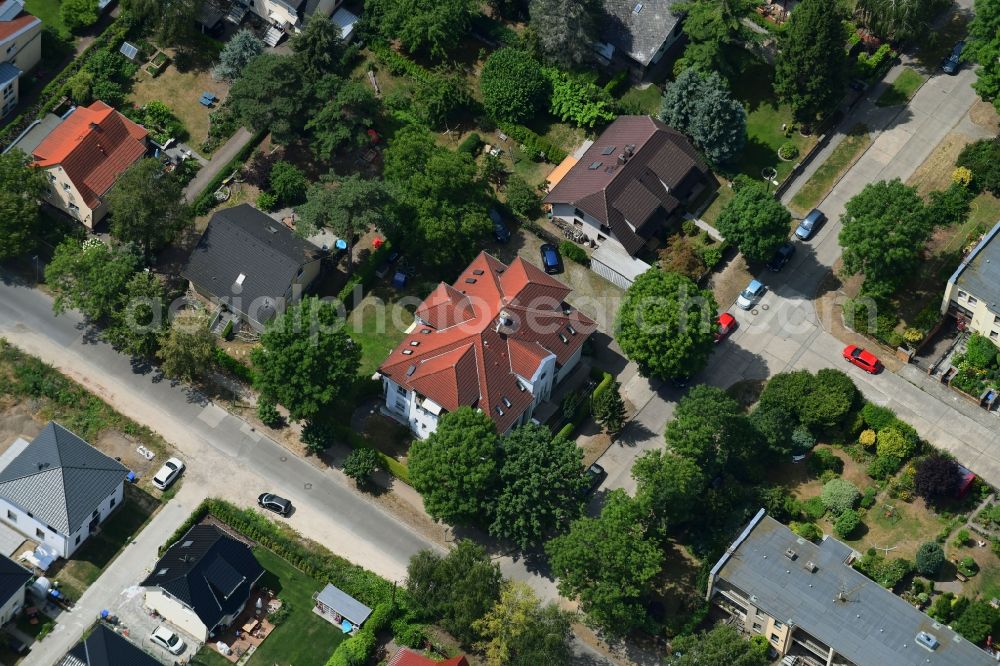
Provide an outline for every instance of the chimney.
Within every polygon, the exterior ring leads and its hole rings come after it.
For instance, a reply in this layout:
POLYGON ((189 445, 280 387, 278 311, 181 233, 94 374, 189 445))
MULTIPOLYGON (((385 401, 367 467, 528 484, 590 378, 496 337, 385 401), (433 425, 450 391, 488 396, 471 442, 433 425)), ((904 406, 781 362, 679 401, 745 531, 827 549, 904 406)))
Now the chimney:
POLYGON ((99 130, 100 126, 96 123, 92 121, 89 124, 89 126, 90 130, 95 131, 99 130))

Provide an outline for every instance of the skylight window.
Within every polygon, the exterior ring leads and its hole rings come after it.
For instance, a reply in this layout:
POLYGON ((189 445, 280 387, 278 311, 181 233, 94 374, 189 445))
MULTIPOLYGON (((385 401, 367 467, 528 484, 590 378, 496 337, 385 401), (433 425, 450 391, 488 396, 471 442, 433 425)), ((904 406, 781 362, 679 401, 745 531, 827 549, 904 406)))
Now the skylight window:
POLYGON ((567 325, 567 329, 570 334, 572 335, 576 335, 578 333, 577 332, 572 325, 567 325))
POLYGON ((603 164, 603 162, 599 161, 595 161, 589 166, 589 170, 596 170, 600 168, 603 164))
POLYGON ((415 347, 419 346, 420 342, 415 340, 410 342, 410 346, 415 347))
POLYGON ((504 397, 503 396, 502 401, 505 406, 509 408, 513 406, 511 402, 508 398, 504 397))
POLYGON ((611 145, 613 146, 608 146, 604 148, 601 154, 606 156, 608 155, 612 155, 616 148, 616 146, 611 145))
POLYGON ((413 353, 413 351, 409 349, 405 349, 401 351, 403 355, 412 355, 413 353))
POLYGON ((499 405, 495 407, 495 411, 499 414, 498 415, 502 416, 504 415, 504 411, 499 405))
POLYGON ((560 340, 565 344, 568 344, 568 339, 564 334, 560 332, 559 335, 560 340))
POLYGON ((638 15, 641 11, 643 8, 643 3, 637 3, 633 9, 633 14, 638 15))

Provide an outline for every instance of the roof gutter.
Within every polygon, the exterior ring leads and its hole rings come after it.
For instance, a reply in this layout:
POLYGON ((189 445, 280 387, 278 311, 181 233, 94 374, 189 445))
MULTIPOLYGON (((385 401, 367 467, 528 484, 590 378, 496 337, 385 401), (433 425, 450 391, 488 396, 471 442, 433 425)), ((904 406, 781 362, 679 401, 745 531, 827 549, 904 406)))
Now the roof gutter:
POLYGON ((742 543, 748 538, 750 534, 766 515, 766 510, 761 508, 747 526, 727 550, 713 567, 710 572, 706 597, 706 601, 709 602, 713 594, 714 583, 720 570, 728 561, 742 543))

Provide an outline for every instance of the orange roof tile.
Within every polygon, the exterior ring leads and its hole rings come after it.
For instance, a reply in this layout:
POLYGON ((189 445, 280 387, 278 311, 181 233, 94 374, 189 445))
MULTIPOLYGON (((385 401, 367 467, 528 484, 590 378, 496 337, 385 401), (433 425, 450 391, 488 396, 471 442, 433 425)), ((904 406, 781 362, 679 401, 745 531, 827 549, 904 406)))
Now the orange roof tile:
POLYGON ((518 376, 530 380, 544 358, 555 354, 558 365, 567 362, 596 328, 593 321, 564 302, 572 290, 520 257, 507 266, 484 251, 464 270, 453 285, 440 284, 414 312, 420 321, 381 365, 380 372, 407 389, 414 390, 451 412, 462 406, 476 406, 494 418, 499 432, 505 432, 532 404, 533 398, 518 380, 518 376))
POLYGON ((7 39, 19 31, 36 23, 41 23, 40 19, 26 12, 22 12, 10 21, 0 21, 0 42, 7 39))
POLYGON ((389 661, 387 666, 468 666, 467 658, 461 655, 438 662, 424 656, 406 647, 401 647, 389 661))
POLYGON ((145 154, 147 131, 103 102, 95 101, 88 107, 79 107, 41 141, 33 152, 36 166, 44 168, 61 165, 90 208, 100 205, 100 197, 107 192, 122 173, 145 154))

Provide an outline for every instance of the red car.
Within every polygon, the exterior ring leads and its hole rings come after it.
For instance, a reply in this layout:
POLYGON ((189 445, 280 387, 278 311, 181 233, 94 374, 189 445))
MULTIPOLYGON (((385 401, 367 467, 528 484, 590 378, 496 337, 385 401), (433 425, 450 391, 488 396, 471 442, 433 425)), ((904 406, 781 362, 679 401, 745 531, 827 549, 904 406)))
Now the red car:
POLYGON ((737 326, 737 322, 733 316, 727 312, 719 315, 716 322, 717 326, 716 330, 714 334, 715 342, 719 342, 726 338, 737 326))
POLYGON ((855 345, 849 345, 843 351, 843 356, 846 361, 862 369, 871 374, 876 374, 882 369, 882 365, 878 358, 864 349, 855 345))

